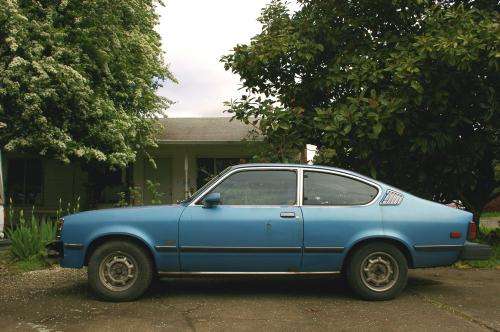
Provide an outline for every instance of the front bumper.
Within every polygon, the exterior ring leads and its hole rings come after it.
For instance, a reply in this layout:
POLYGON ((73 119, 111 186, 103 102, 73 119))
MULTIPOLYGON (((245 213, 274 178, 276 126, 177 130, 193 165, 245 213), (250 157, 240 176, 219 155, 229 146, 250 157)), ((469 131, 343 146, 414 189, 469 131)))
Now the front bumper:
POLYGON ((460 257, 461 260, 488 260, 491 254, 491 247, 487 245, 483 244, 475 243, 466 241, 461 252, 460 257))
POLYGON ((57 241, 53 241, 46 245, 46 247, 48 250, 48 258, 57 259, 62 259, 64 256, 64 250, 63 241, 59 240, 55 240, 57 241))

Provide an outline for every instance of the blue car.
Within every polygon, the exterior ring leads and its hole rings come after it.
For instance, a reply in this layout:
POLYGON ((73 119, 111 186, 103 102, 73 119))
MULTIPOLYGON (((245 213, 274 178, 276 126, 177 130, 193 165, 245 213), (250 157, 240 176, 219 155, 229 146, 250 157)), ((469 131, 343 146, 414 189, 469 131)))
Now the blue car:
POLYGON ((471 213, 419 198, 383 183, 350 171, 330 167, 286 164, 245 164, 228 168, 209 182, 190 198, 175 205, 152 206, 89 211, 67 216, 60 223, 60 234, 57 240, 49 245, 54 255, 61 258, 61 267, 76 268, 88 267, 88 279, 91 289, 102 299, 116 301, 134 300, 146 291, 155 277, 206 275, 329 275, 344 274, 353 290, 362 298, 372 300, 392 299, 402 291, 407 281, 408 269, 450 265, 460 259, 488 259, 491 247, 470 242, 475 237, 476 227, 471 213))

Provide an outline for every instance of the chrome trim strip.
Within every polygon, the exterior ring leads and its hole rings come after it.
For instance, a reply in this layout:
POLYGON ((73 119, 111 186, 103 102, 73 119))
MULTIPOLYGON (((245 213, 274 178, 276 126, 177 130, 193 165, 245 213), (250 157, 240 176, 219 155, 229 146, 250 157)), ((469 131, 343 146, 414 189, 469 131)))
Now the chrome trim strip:
POLYGON ((227 247, 205 246, 180 246, 180 252, 188 252, 211 253, 302 253, 302 247, 227 247))
POLYGON ((454 251, 458 251, 460 250, 465 246, 461 245, 414 245, 414 249, 417 251, 428 252, 437 252, 454 251))
POLYGON ((79 250, 83 248, 83 244, 75 243, 64 243, 64 249, 73 250, 79 250))
POLYGON ((205 272, 164 272, 160 271, 157 275, 162 276, 170 277, 177 276, 181 277, 184 276, 190 277, 199 276, 253 276, 262 276, 285 275, 309 275, 313 276, 320 275, 338 275, 342 272, 338 271, 324 271, 302 272, 238 272, 240 271, 232 272, 227 271, 205 272))
POLYGON ((298 206, 302 206, 303 200, 303 168, 298 168, 298 175, 299 177, 297 183, 297 196, 298 200, 297 202, 298 206))
POLYGON ((343 252, 345 248, 343 247, 318 247, 312 246, 314 247, 304 247, 304 253, 341 253, 343 252))
MULTIPOLYGON (((258 170, 282 170, 295 171, 297 174, 297 203, 291 206, 320 208, 334 208, 359 207, 371 205, 379 199, 382 194, 382 187, 375 182, 350 174, 337 170, 324 169, 308 167, 305 164, 303 167, 299 166, 285 167, 287 166, 254 166, 250 165, 246 167, 239 167, 230 171, 199 195, 198 199, 192 202, 187 206, 202 206, 197 203, 209 192, 221 182, 231 175, 239 171, 258 170), (319 205, 303 205, 303 177, 304 171, 317 172, 333 174, 350 178, 360 181, 377 188, 378 192, 376 196, 368 203, 360 205, 333 205, 329 206, 319 205)), ((236 206, 251 207, 256 207, 258 206, 244 205, 224 205, 224 207, 236 206)), ((271 205, 264 205, 261 207, 271 207, 271 205)))
MULTIPOLYGON (((294 208, 299 207, 296 205, 221 205, 225 208, 282 208, 284 209, 293 207, 294 208)), ((197 207, 204 208, 203 205, 194 205, 194 207, 197 207)))
POLYGON ((154 248, 159 252, 177 252, 177 248, 176 246, 164 245, 158 245, 154 248))
MULTIPOLYGON (((256 170, 260 171, 265 170, 282 170, 295 172, 297 177, 296 182, 296 186, 300 182, 299 173, 300 167, 281 167, 277 166, 261 167, 257 167, 249 165, 248 167, 241 167, 234 169, 230 171, 209 187, 205 191, 199 195, 199 198, 189 204, 188 206, 203 206, 197 203, 201 201, 205 195, 211 191, 215 187, 220 183, 233 174, 239 172, 243 171, 256 170)), ((289 206, 299 206, 299 197, 300 196, 296 195, 296 200, 295 204, 289 206)), ((225 207, 236 206, 236 205, 222 205, 225 207)), ((251 207, 251 205, 237 205, 239 206, 251 207)), ((270 206, 264 205, 264 207, 269 207, 270 206)))

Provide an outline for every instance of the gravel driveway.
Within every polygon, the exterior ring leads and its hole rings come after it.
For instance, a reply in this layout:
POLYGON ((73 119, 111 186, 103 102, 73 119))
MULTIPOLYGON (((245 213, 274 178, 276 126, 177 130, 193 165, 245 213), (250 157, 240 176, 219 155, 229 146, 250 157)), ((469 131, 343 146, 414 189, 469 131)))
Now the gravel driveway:
POLYGON ((0 277, 0 331, 155 331, 235 331, 277 330, 296 331, 330 330, 439 331, 500 331, 500 270, 457 270, 448 268, 412 270, 406 291, 397 300, 382 302, 368 302, 355 299, 340 279, 319 278, 211 279, 167 279, 156 282, 147 295, 138 301, 127 303, 111 303, 98 301, 87 290, 85 270, 58 269, 44 270, 0 277))

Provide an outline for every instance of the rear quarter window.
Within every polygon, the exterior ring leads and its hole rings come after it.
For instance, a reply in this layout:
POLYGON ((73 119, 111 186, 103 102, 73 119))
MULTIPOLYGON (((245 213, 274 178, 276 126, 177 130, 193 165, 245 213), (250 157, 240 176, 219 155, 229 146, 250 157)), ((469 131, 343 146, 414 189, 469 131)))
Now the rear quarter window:
POLYGON ((363 205, 372 201, 378 195, 378 190, 376 187, 355 179, 335 174, 319 172, 307 171, 304 174, 303 205, 324 205, 328 206, 337 205, 363 205))

